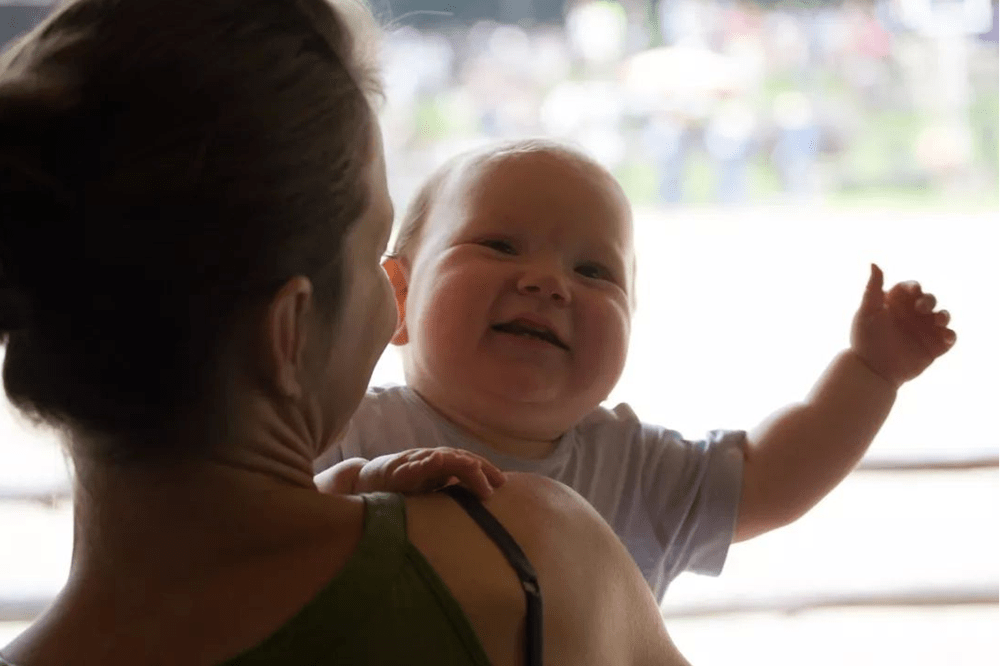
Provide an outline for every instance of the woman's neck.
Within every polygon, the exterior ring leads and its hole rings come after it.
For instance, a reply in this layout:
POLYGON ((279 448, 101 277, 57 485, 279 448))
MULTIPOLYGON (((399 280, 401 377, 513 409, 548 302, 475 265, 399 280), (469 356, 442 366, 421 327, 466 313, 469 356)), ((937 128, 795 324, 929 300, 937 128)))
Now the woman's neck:
POLYGON ((310 513, 289 515, 293 508, 318 498, 312 475, 312 450, 301 441, 294 429, 282 425, 279 420, 263 419, 240 444, 216 446, 203 457, 151 460, 138 463, 112 463, 76 455, 75 528, 71 582, 77 575, 87 579, 106 571, 120 577, 132 574, 147 580, 153 574, 168 578, 220 562, 235 553, 249 553, 292 538, 298 516, 308 522, 310 513))
POLYGON ((227 550, 239 548, 246 535, 259 533, 250 525, 265 521, 268 516, 255 513, 266 498, 283 498, 306 489, 248 470, 205 461, 165 464, 153 467, 90 464, 79 470, 74 499, 74 546, 72 571, 90 575, 107 569, 121 576, 137 575, 148 578, 150 570, 169 576, 173 567, 183 571, 199 563, 204 566, 227 550), (189 544, 200 544, 196 550, 189 544))
POLYGON ((230 416, 222 426, 213 428, 207 419, 183 419, 183 431, 169 433, 171 441, 154 442, 160 452, 201 450, 201 454, 173 455, 161 453, 158 458, 134 463, 117 463, 87 455, 87 451, 111 450, 130 451, 151 443, 144 441, 98 442, 76 439, 73 447, 77 478, 75 495, 74 544, 70 581, 132 576, 147 582, 158 577, 166 581, 231 561, 235 554, 245 556, 294 541, 298 533, 330 522, 330 498, 320 496, 313 482, 312 463, 322 448, 321 410, 313 405, 279 401, 254 390, 239 390, 224 412, 230 416))

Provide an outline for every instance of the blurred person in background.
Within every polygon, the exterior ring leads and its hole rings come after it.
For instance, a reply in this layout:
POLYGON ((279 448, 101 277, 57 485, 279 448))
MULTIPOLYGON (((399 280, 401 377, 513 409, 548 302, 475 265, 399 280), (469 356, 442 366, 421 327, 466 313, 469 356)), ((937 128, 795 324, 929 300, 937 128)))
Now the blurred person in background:
POLYGON ((778 96, 774 103, 773 120, 776 127, 777 137, 772 153, 772 157, 780 175, 782 184, 787 193, 800 199, 816 193, 816 161, 820 151, 821 133, 816 123, 812 105, 805 95, 795 92, 785 92, 778 96))

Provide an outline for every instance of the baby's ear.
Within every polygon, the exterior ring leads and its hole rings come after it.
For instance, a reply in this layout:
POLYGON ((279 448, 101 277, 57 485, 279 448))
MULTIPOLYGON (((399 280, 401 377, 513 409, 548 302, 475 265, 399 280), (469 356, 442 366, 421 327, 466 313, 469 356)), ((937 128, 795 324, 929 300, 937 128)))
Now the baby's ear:
POLYGON ((406 327, 405 311, 408 282, 408 268, 404 259, 391 257, 384 260, 382 266, 388 276, 394 292, 397 309, 397 328, 390 342, 395 345, 400 346, 408 344, 408 335, 406 327))

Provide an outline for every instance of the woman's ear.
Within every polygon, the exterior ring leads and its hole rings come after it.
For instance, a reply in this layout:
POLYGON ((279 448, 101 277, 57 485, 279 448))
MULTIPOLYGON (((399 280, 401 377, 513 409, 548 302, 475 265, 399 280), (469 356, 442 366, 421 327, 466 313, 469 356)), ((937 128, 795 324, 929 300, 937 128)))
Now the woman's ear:
POLYGON ((264 335, 266 368, 269 378, 281 394, 286 397, 297 398, 303 396, 306 359, 305 353, 311 312, 313 305, 313 288, 309 279, 299 275, 287 281, 273 297, 267 311, 264 335))
POLYGON ((397 328, 390 342, 395 345, 400 346, 408 344, 408 336, 405 317, 408 280, 408 268, 405 259, 390 257, 383 262, 382 266, 388 276, 393 289, 397 308, 397 328))

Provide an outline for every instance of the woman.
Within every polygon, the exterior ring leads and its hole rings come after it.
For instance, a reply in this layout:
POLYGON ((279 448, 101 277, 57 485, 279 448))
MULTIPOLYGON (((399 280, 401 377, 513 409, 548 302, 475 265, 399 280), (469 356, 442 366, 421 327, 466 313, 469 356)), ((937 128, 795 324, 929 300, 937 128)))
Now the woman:
MULTIPOLYGON (((373 103, 378 91, 371 17, 362 5, 318 0, 78 0, 66 4, 4 56, 0 76, 0 329, 7 345, 3 374, 7 396, 25 413, 64 432, 76 471, 74 548, 69 579, 50 609, 2 652, 2 660, 20 666, 59 664, 519 664, 525 649, 525 593, 500 550, 460 505, 447 496, 322 495, 312 482, 312 461, 342 429, 356 406, 396 322, 390 289, 379 265, 393 216, 373 103)), ((640 574, 608 527, 572 491, 546 480, 512 475, 485 505, 519 544, 535 569, 544 601, 544 657, 549 664, 681 663, 640 574)))

